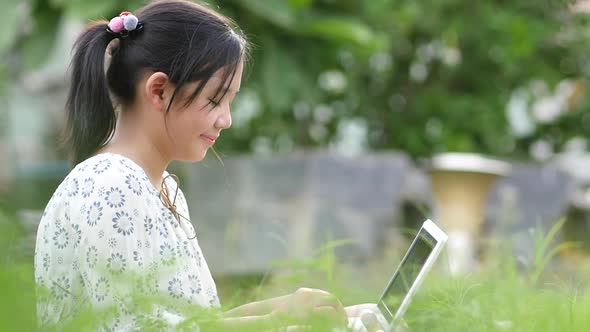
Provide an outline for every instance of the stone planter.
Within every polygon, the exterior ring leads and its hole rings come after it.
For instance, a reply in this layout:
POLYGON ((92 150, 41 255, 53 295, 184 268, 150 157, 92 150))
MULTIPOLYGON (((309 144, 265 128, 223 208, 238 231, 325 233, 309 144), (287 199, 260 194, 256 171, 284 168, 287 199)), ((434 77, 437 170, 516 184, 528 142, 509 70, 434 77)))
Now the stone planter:
POLYGON ((435 219, 450 237, 447 243, 447 249, 449 256, 449 266, 451 274, 460 274, 470 271, 475 265, 476 253, 478 249, 478 242, 484 218, 484 210, 487 199, 493 185, 499 177, 508 173, 510 169, 510 164, 475 154, 459 153, 445 153, 432 157, 429 171, 433 189, 435 208, 435 219))

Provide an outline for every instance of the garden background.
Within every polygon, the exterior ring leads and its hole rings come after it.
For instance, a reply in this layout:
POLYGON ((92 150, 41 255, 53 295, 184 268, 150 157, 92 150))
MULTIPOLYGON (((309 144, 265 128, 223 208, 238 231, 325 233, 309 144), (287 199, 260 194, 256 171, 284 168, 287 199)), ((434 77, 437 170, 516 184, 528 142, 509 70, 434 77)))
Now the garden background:
MULTIPOLYGON (((210 258, 224 305, 229 306, 306 286, 322 287, 338 295, 345 304, 375 301, 421 220, 437 216, 429 183, 428 160, 438 154, 448 152, 475 153, 506 161, 517 170, 499 181, 486 205, 484 228, 478 242, 478 264, 468 273, 452 276, 446 270, 444 257, 410 308, 407 319, 411 330, 528 331, 586 331, 589 326, 588 260, 590 159, 588 151, 590 124, 588 81, 590 74, 590 4, 586 1, 548 0, 476 1, 454 0, 268 0, 219 0, 206 3, 235 20, 254 46, 233 111, 234 124, 215 145, 225 164, 210 158, 201 165, 171 165, 184 182, 192 214, 205 216, 192 221, 205 232, 199 239, 210 258), (250 250, 249 267, 237 266, 242 257, 233 254, 250 250), (260 256, 269 245, 285 249, 276 255, 260 256), (505 201, 515 193, 521 198, 508 209, 505 201), (200 190, 215 190, 214 199, 207 201, 200 190), (508 227, 502 221, 523 211, 508 227), (364 238, 350 236, 366 231, 364 238), (246 245, 258 241, 261 247, 246 245)), ((31 330, 34 325, 34 291, 32 272, 32 242, 38 215, 68 170, 65 155, 57 146, 67 83, 66 71, 72 42, 85 23, 94 18, 109 18, 142 5, 141 1, 5 0, 0 5, 0 147, 0 189, 2 266, 1 330, 31 330)))

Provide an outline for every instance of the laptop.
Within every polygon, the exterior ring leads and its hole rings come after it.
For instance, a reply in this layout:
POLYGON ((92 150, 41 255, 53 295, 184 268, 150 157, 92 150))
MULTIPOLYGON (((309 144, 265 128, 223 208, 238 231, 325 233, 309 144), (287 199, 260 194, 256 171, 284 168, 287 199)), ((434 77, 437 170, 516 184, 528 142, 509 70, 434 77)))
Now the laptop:
MULTIPOLYGON (((381 313, 377 315, 380 325, 386 328, 385 332, 395 331, 399 324, 410 303, 413 296, 419 288, 421 283, 434 264, 448 239, 448 237, 432 220, 426 220, 421 227, 408 249, 376 305, 381 313)), ((354 319, 349 322, 349 327, 356 331, 363 330, 361 319, 354 319)))

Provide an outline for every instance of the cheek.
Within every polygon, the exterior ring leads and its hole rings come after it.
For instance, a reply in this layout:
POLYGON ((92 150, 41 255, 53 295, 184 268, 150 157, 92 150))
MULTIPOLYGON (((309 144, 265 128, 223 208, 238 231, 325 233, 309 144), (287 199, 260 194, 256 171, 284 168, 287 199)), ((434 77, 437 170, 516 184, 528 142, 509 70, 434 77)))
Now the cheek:
MULTIPOLYGON (((194 128, 193 121, 190 117, 185 114, 178 114, 178 116, 168 120, 168 127, 167 125, 168 136, 172 141, 173 144, 182 144, 182 142, 186 142, 192 139, 191 137, 194 136, 194 128)), ((184 112, 188 114, 188 111, 184 112)))
POLYGON ((191 118, 192 127, 198 130, 206 130, 214 126, 215 120, 217 117, 217 113, 215 109, 211 110, 207 109, 202 110, 194 111, 191 118))
POLYGON ((183 140, 188 140, 193 141, 209 129, 212 125, 211 119, 207 116, 208 114, 207 110, 187 110, 186 115, 179 118, 177 124, 177 130, 178 132, 174 134, 182 137, 183 140))

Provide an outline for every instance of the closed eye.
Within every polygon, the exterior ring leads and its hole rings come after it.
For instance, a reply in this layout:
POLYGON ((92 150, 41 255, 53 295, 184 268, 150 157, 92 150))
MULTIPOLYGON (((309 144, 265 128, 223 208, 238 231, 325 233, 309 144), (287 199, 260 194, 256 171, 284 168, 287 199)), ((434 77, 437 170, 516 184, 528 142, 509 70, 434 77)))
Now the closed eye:
POLYGON ((220 102, 218 102, 212 99, 209 99, 210 103, 214 106, 212 107, 216 107, 219 106, 220 102))

